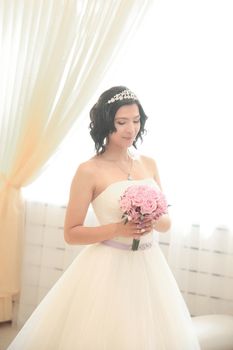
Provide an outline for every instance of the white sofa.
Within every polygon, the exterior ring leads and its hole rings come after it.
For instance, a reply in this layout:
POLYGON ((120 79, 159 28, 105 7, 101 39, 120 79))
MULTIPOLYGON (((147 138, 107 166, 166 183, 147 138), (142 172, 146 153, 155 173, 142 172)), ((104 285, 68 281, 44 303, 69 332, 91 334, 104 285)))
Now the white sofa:
POLYGON ((222 315, 214 314, 212 315, 207 315, 197 316, 193 317, 193 321, 194 327, 198 337, 201 349, 202 350, 233 350, 233 316, 229 315, 222 315))

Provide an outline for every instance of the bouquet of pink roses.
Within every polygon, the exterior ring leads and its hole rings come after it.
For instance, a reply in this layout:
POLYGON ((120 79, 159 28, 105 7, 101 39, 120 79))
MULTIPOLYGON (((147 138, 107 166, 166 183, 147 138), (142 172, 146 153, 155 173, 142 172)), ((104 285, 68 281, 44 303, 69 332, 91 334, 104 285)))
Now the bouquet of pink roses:
MULTIPOLYGON (((148 218, 152 220, 156 220, 162 215, 167 213, 168 204, 165 197, 161 190, 151 186, 147 185, 131 185, 125 190, 123 194, 120 198, 120 207, 123 212, 122 218, 126 218, 125 223, 130 219, 134 222, 142 222, 144 218, 148 218)), ((137 250, 139 245, 139 239, 133 239, 132 250, 137 250)))

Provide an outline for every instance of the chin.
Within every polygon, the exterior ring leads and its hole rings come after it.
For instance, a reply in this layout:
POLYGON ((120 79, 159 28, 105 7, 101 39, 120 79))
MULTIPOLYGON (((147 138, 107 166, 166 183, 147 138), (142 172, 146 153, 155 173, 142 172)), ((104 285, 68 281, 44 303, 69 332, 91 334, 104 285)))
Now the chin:
POLYGON ((125 139, 125 141, 128 145, 132 145, 135 139, 127 139, 129 140, 125 139))
POLYGON ((133 142, 128 142, 124 145, 128 148, 130 148, 133 144, 133 142))

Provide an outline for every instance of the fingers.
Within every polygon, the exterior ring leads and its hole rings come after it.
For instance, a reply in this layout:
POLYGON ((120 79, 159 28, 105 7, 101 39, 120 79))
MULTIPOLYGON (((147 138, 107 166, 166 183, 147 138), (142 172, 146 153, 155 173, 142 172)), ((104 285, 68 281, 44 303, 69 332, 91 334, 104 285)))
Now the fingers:
POLYGON ((147 223, 147 222, 151 222, 151 218, 149 218, 145 217, 142 222, 147 223))
POLYGON ((145 223, 137 224, 137 229, 142 231, 140 232, 143 233, 146 231, 150 232, 153 228, 152 224, 150 223, 152 222, 147 222, 149 223, 145 223))
POLYGON ((151 219, 150 221, 137 223, 130 221, 129 223, 129 221, 125 224, 124 224, 122 228, 125 233, 124 235, 126 236, 130 236, 136 239, 140 239, 143 235, 145 235, 149 233, 153 230, 152 223, 151 219))
POLYGON ((137 228, 136 231, 136 235, 141 236, 150 232, 151 232, 151 228, 137 228))
POLYGON ((138 222, 136 223, 138 228, 143 229, 145 229, 147 231, 152 231, 155 227, 155 225, 156 221, 154 220, 149 219, 145 220, 141 221, 143 222, 138 222))

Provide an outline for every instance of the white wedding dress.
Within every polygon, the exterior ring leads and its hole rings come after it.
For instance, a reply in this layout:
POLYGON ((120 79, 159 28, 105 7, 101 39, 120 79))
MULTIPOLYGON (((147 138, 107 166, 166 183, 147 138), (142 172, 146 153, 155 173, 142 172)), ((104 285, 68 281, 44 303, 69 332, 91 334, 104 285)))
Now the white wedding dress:
MULTIPOLYGON (((42 301, 7 350, 196 350, 200 349, 193 328, 190 316, 174 278, 157 243, 153 242, 153 232, 141 238, 139 250, 122 249, 132 245, 132 239, 120 237, 115 238, 112 246, 113 241, 86 246, 59 280, 42 301)), ((116 182, 107 187, 92 203, 96 215, 101 225, 119 221, 122 214, 119 208, 119 197, 130 184, 146 184, 157 186, 153 179, 143 179, 145 180, 122 181, 116 182)))

